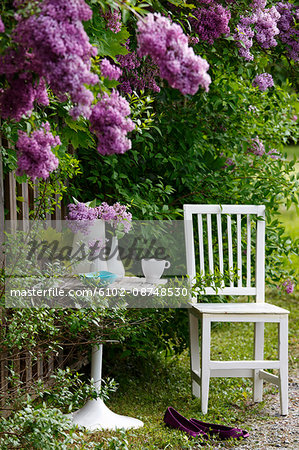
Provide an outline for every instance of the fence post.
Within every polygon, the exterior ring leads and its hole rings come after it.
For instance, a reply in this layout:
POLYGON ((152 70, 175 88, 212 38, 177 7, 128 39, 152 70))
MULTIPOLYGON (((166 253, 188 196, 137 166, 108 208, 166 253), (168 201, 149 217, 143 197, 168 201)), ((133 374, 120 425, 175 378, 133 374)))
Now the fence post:
MULTIPOLYGON (((2 262, 2 254, 3 256, 2 249, 2 245, 4 241, 4 190, 3 173, 2 154, 0 150, 0 265, 2 262)), ((0 148, 2 145, 2 138, 0 133, 0 148)))

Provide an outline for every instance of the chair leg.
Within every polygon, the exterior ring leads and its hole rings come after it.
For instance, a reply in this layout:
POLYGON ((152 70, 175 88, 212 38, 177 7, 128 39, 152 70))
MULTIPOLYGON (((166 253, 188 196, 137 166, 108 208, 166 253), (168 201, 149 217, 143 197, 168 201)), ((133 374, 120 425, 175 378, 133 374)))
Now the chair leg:
MULTIPOLYGON (((260 322, 255 322, 254 327, 255 325, 254 344, 254 360, 263 360, 264 356, 264 323, 260 322)), ((261 402, 263 394, 263 380, 259 376, 259 370, 254 370, 254 385, 253 389, 254 393, 253 398, 254 396, 254 402, 261 402)))
POLYGON ((206 414, 208 410, 209 385, 210 377, 210 369, 209 365, 210 361, 210 354, 211 332, 211 321, 203 315, 202 318, 202 325, 201 348, 201 358, 202 362, 201 379, 201 405, 202 413, 206 414))
POLYGON ((281 319, 279 326, 279 349, 280 371, 280 401, 281 415, 288 415, 288 316, 281 319))
POLYGON ((200 386, 192 377, 192 373, 195 372, 200 376, 200 352, 199 343, 198 322, 198 318, 189 311, 189 325, 190 347, 190 362, 191 374, 192 394, 196 397, 200 397, 200 386))

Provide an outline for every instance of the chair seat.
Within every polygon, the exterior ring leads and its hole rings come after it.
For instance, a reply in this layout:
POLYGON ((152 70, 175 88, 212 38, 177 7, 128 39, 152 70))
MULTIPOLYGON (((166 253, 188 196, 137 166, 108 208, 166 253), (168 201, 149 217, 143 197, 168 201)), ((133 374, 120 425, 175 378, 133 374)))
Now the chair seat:
POLYGON ((194 312, 205 314, 244 314, 289 314, 289 311, 285 309, 279 307, 268 303, 201 303, 193 304, 195 303, 190 303, 194 312))

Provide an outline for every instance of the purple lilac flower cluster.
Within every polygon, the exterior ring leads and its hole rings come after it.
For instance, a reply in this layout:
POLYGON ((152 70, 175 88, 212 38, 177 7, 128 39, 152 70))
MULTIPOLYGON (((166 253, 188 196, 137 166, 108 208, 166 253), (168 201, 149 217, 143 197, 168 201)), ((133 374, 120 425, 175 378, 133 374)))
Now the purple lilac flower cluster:
POLYGON ((209 65, 206 60, 195 54, 192 48, 188 46, 188 38, 183 32, 182 28, 177 24, 172 23, 169 19, 156 13, 155 14, 149 13, 145 19, 139 20, 137 24, 138 30, 137 40, 138 44, 138 56, 150 55, 152 59, 159 67, 161 77, 166 79, 171 87, 179 89, 182 94, 196 94, 200 84, 208 92, 211 79, 207 72, 209 65))
POLYGON ((239 54, 247 60, 253 60, 253 55, 249 52, 253 44, 253 40, 254 36, 259 45, 263 48, 267 49, 276 46, 277 42, 275 38, 279 33, 279 30, 277 25, 280 18, 280 14, 274 6, 270 8, 265 8, 266 4, 266 0, 255 0, 252 4, 253 11, 247 15, 240 17, 240 21, 236 29, 234 37, 237 42, 238 40, 239 54), (254 25, 255 31, 252 29, 254 25))
POLYGON ((272 159, 276 160, 281 159, 281 153, 276 149, 272 149, 266 154, 272 159))
POLYGON ((2 19, 0 15, 0 33, 3 33, 5 31, 5 27, 2 20, 2 19))
POLYGON ((258 156, 262 156, 265 152, 265 148, 263 143, 260 140, 258 136, 257 137, 251 140, 251 147, 248 148, 248 152, 252 153, 258 156))
POLYGON ((111 64, 109 60, 106 58, 105 58, 101 61, 100 66, 101 72, 104 77, 109 79, 110 80, 118 80, 122 74, 122 70, 118 67, 115 65, 111 64))
POLYGON ((254 154, 258 156, 263 156, 264 154, 268 156, 272 159, 276 160, 281 158, 281 154, 280 153, 277 149, 272 149, 268 151, 270 152, 266 152, 264 144, 260 141, 259 137, 257 135, 257 137, 251 140, 251 147, 248 148, 248 152, 254 154))
POLYGON ((266 91, 269 87, 273 87, 274 86, 274 82, 272 77, 271 74, 267 73, 263 73, 257 76, 256 76, 252 83, 252 84, 254 87, 258 87, 260 91, 266 91))
POLYGON ((123 77, 121 77, 120 81, 121 83, 118 87, 120 91, 130 94, 134 91, 143 91, 149 89, 155 92, 160 92, 160 88, 156 82, 156 79, 159 75, 159 68, 152 62, 150 58, 146 58, 143 62, 139 70, 127 70, 123 77))
POLYGON ((139 67, 141 63, 141 62, 136 52, 130 50, 130 39, 126 39, 128 40, 123 45, 129 53, 125 55, 119 55, 116 57, 121 66, 122 67, 130 71, 135 69, 139 67))
MULTIPOLYGON (((230 167, 231 167, 233 170, 236 165, 236 163, 234 162, 232 158, 227 158, 223 166, 221 167, 224 169, 230 167)), ((222 151, 219 156, 222 158, 223 156, 224 158, 224 154, 222 151)))
POLYGON ((189 34, 188 39, 189 46, 190 45, 195 45, 199 42, 199 38, 195 36, 190 36, 189 34))
POLYGON ((127 233, 131 229, 132 213, 128 212, 126 206, 119 203, 118 202, 110 206, 104 201, 100 206, 96 207, 97 215, 98 218, 108 222, 116 229, 121 227, 123 232, 127 233))
POLYGON ((280 15, 275 6, 266 9, 258 8, 255 13, 256 19, 255 23, 256 33, 256 39, 259 44, 263 48, 267 49, 271 47, 276 47, 277 43, 275 36, 279 34, 279 30, 277 26, 277 23, 280 17, 280 15))
POLYGON ((207 42, 212 45, 217 38, 224 34, 225 35, 230 33, 230 29, 228 25, 231 18, 231 14, 229 10, 225 8, 221 5, 213 1, 206 0, 199 2, 204 5, 200 8, 192 11, 192 15, 196 17, 191 19, 190 21, 194 31, 197 33, 200 39, 207 42))
MULTIPOLYGON (((70 112, 75 119, 82 114, 89 118, 93 97, 92 93, 83 84, 94 84, 98 82, 98 76, 90 72, 91 65, 90 58, 96 55, 97 51, 90 43, 81 21, 90 20, 92 13, 90 7, 82 0, 44 0, 38 4, 40 11, 26 17, 16 14, 18 23, 13 32, 13 42, 18 45, 17 51, 10 49, 0 59, 0 74, 6 74, 10 87, 2 93, 1 104, 2 113, 5 118, 9 116, 19 120, 24 113, 31 113, 34 100, 40 101, 40 96, 35 93, 36 88, 33 74, 37 74, 41 80, 41 85, 45 86, 44 81, 46 80, 53 92, 62 100, 66 99, 66 93, 70 95, 72 102, 76 105, 70 112), (12 100, 14 95, 21 98, 20 107, 16 104, 14 108, 9 108, 8 100, 12 100)), ((42 96, 45 102, 46 94, 44 89, 42 96)))
POLYGON ((47 106, 49 103, 46 86, 44 78, 34 81, 31 72, 25 72, 16 77, 12 74, 7 74, 6 78, 10 85, 10 87, 0 92, 0 110, 3 118, 13 118, 17 121, 21 120, 22 116, 32 112, 34 106, 34 102, 47 106))
POLYGON ((117 91, 113 90, 110 96, 108 94, 104 93, 98 102, 93 108, 90 118, 91 125, 90 130, 96 134, 98 138, 98 146, 97 148, 100 154, 104 155, 108 155, 116 153, 123 153, 131 148, 131 141, 126 137, 127 133, 133 130, 135 126, 131 119, 126 117, 131 113, 130 108, 128 103, 117 91))
POLYGON ((68 220, 88 221, 95 220, 97 217, 97 213, 95 209, 95 208, 90 207, 84 203, 82 202, 77 202, 76 204, 72 203, 68 205, 69 212, 68 215, 68 220))
POLYGON ((130 40, 128 39, 125 44, 126 49, 130 52, 125 55, 118 55, 117 59, 123 68, 123 75, 120 79, 120 84, 117 88, 122 92, 130 94, 134 91, 139 91, 149 89, 155 92, 160 92, 160 88, 156 82, 156 78, 159 77, 159 69, 149 57, 142 61, 138 56, 136 51, 131 51, 129 46, 130 40))
POLYGON ((236 164, 232 159, 233 158, 227 158, 224 164, 223 168, 227 168, 231 167, 232 169, 234 168, 236 164))
POLYGON ((287 44, 288 52, 289 55, 296 63, 299 59, 299 31, 296 27, 296 21, 298 24, 299 18, 299 7, 291 3, 287 2, 278 2, 276 7, 280 15, 277 25, 280 31, 279 37, 283 43, 287 44))
POLYGON ((237 42, 237 46, 239 47, 239 55, 243 57, 247 60, 253 60, 253 55, 249 52, 253 44, 254 31, 251 27, 251 18, 243 16, 241 16, 240 21, 235 31, 234 38, 237 42))
POLYGON ((57 157, 53 153, 51 149, 61 144, 60 140, 58 136, 54 137, 50 131, 50 124, 47 122, 42 125, 41 130, 36 130, 29 137, 25 132, 18 130, 18 140, 16 145, 18 150, 17 152, 18 164, 17 175, 23 175, 24 173, 31 177, 33 180, 38 177, 45 179, 49 177, 50 172, 54 171, 58 167, 59 161, 57 157))
POLYGON ((289 279, 285 281, 282 285, 285 289, 286 293, 289 294, 293 293, 294 289, 294 285, 295 286, 293 282, 291 282, 293 281, 289 279))
POLYGON ((258 113, 258 109, 257 107, 253 105, 249 105, 248 108, 248 110, 254 114, 257 114, 258 113))
POLYGON ((69 228, 75 233, 80 232, 84 234, 88 234, 90 227, 94 221, 97 217, 97 213, 94 208, 90 207, 84 203, 78 201, 75 205, 74 203, 68 205, 69 212, 66 218, 69 228))
POLYGON ((112 10, 112 9, 109 8, 109 12, 108 10, 103 16, 104 17, 106 21, 107 27, 109 29, 115 33, 117 33, 120 31, 121 31, 122 24, 121 19, 121 14, 119 10, 117 9, 112 10))

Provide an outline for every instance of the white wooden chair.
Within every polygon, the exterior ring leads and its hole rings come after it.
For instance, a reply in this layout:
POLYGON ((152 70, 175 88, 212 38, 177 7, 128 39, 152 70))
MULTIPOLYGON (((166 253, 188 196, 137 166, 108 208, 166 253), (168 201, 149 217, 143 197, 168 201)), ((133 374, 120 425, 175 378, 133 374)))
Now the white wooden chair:
POLYGON ((254 382, 254 402, 262 401, 263 380, 273 383, 280 388, 281 415, 287 415, 288 409, 288 315, 289 311, 265 302, 265 205, 211 205, 189 204, 184 206, 185 233, 187 258, 187 272, 193 286, 197 272, 213 282, 202 289, 199 295, 192 294, 190 313, 189 317, 192 390, 192 394, 201 398, 202 413, 206 414, 208 409, 209 383, 210 377, 252 377, 254 382), (254 360, 238 361, 216 361, 210 359, 211 322, 251 322, 255 323, 254 342, 254 360), (279 357, 277 361, 264 359, 264 322, 279 323, 279 357), (200 294, 213 295, 255 296, 255 303, 200 303, 200 294), (220 274, 231 273, 237 268, 237 277, 230 277, 225 283, 225 277, 220 276, 220 289, 214 284, 218 266, 220 274), (199 342, 198 323, 201 318, 201 357, 199 342), (279 377, 269 373, 264 369, 279 369, 279 377), (199 246, 195 246, 195 234, 198 238, 199 246), (255 272, 251 261, 255 259, 255 272), (199 269, 196 273, 196 265, 199 269))

